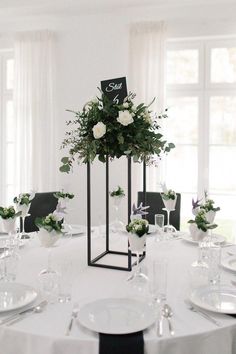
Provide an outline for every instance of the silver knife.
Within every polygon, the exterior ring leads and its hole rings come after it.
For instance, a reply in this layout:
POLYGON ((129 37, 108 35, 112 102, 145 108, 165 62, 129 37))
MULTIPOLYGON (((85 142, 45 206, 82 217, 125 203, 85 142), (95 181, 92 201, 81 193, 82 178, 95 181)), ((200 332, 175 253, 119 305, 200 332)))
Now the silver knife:
POLYGON ((11 315, 5 318, 0 321, 0 325, 6 324, 15 320, 22 317, 27 314, 32 312, 39 306, 41 307, 47 304, 47 303, 46 299, 38 304, 26 309, 11 315))

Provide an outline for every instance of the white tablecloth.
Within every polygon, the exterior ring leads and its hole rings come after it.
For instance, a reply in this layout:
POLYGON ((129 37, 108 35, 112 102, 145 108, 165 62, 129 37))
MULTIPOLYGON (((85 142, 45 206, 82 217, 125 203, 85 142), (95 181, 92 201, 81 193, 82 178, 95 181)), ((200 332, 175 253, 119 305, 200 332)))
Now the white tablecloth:
MULTIPOLYGON (((70 318, 73 301, 77 301, 82 304, 95 299, 108 297, 141 296, 145 294, 138 294, 133 292, 126 280, 128 272, 92 267, 87 267, 86 236, 78 236, 67 242, 62 242, 52 250, 53 259, 55 266, 62 260, 68 259, 73 265, 73 275, 74 281, 72 291, 72 302, 50 304, 44 312, 30 316, 21 321, 9 327, 0 325, 0 354, 98 354, 98 335, 77 324, 73 326, 70 337, 65 337, 65 331, 70 318)), ((159 243, 150 238, 147 243, 147 257, 142 267, 147 267, 151 259, 165 256, 169 259, 168 273, 167 302, 172 306, 174 314, 173 323, 176 335, 170 338, 167 328, 162 338, 157 337, 155 325, 144 331, 145 354, 236 354, 236 319, 226 315, 212 315, 221 321, 223 325, 220 329, 199 315, 190 311, 185 305, 184 300, 188 291, 188 273, 191 263, 197 258, 197 247, 180 240, 176 240, 165 243, 159 243)), ((39 288, 38 274, 46 264, 48 251, 40 246, 37 237, 20 251, 21 257, 17 281, 39 288)), ((227 283, 235 277, 232 273, 222 270, 222 281, 227 283)), ((98 239, 94 233, 94 241, 99 249, 100 244, 104 243, 104 239, 98 239)), ((114 235, 114 244, 119 243, 123 236, 114 235)), ((225 248, 222 252, 226 252, 230 248, 225 248)))

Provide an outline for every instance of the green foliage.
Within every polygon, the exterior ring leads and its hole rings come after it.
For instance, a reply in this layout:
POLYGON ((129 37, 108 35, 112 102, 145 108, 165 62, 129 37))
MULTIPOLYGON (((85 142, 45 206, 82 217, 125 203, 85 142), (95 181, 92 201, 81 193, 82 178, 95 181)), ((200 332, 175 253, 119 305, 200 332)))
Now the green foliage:
POLYGON ((217 225, 215 224, 211 224, 211 223, 207 221, 205 209, 201 209, 196 215, 194 220, 189 220, 188 223, 195 223, 197 225, 198 229, 200 229, 205 232, 210 229, 213 229, 217 227, 217 225))
POLYGON ((74 161, 85 163, 95 160, 96 155, 101 162, 105 162, 107 155, 111 158, 119 158, 124 155, 128 156, 132 156, 135 161, 143 161, 150 162, 153 155, 159 156, 163 153, 167 153, 176 146, 172 143, 167 143, 160 132, 159 120, 167 117, 167 109, 162 115, 156 116, 152 119, 149 107, 142 103, 137 106, 134 105, 133 100, 135 95, 131 93, 127 96, 123 103, 118 105, 110 101, 102 92, 101 96, 85 104, 82 110, 77 112, 71 111, 75 115, 74 119, 67 122, 67 126, 71 128, 66 134, 66 138, 62 141, 62 148, 69 148, 69 156, 61 158, 62 165, 59 171, 68 173, 71 169, 74 161), (97 124, 101 125, 99 134, 94 133, 96 128, 97 124))
POLYGON ((21 211, 20 211, 16 213, 14 206, 9 206, 11 207, 0 207, 0 217, 3 219, 7 219, 14 218, 21 215, 21 211))
POLYGON ((53 230, 57 232, 58 233, 62 233, 63 224, 63 220, 58 220, 58 219, 54 214, 50 213, 50 214, 44 217, 37 217, 35 220, 35 224, 39 229, 42 228, 49 232, 53 231, 53 230))
POLYGON ((130 232, 135 234, 139 237, 142 237, 143 235, 148 233, 149 228, 149 224, 147 220, 143 219, 135 219, 131 221, 126 227, 127 232, 130 232))
POLYGON ((70 193, 65 193, 62 191, 63 192, 58 192, 54 193, 54 195, 57 199, 61 198, 66 199, 64 198, 72 199, 74 198, 74 194, 70 193))
POLYGON ((26 205, 28 206, 31 202, 34 197, 34 194, 26 193, 22 193, 20 194, 16 197, 14 197, 13 202, 20 205, 26 205))
POLYGON ((175 191, 174 191, 170 189, 171 190, 169 190, 165 193, 161 193, 162 198, 165 200, 171 200, 169 199, 174 200, 175 200, 176 196, 176 195, 175 191))
POLYGON ((114 189, 111 193, 110 191, 110 196, 113 197, 124 197, 125 195, 124 191, 119 185, 115 191, 114 189))

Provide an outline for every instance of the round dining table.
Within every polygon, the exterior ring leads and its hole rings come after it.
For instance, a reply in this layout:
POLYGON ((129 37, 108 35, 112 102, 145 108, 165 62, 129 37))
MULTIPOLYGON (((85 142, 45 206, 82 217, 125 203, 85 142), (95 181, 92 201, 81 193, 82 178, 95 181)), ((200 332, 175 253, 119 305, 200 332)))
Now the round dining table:
MULTIPOLYGON (((0 354, 99 354, 99 334, 80 325, 79 319, 76 319, 69 336, 65 335, 71 316, 74 302, 80 306, 98 299, 111 298, 135 298, 150 301, 147 288, 138 289, 132 286, 132 282, 127 281, 130 272, 89 266, 87 264, 87 241, 86 232, 68 239, 62 239, 51 249, 52 267, 60 267, 60 263, 68 263, 69 270, 72 283, 71 294, 71 301, 61 303, 53 299, 42 312, 32 314, 9 326, 4 324, 0 325, 0 354)), ((164 325, 164 332, 162 338, 157 335, 157 322, 143 330, 145 354, 236 354, 236 318, 225 314, 210 313, 213 317, 221 323, 220 328, 197 313, 190 310, 185 301, 189 294, 191 271, 191 265, 198 255, 197 245, 180 238, 158 241, 156 237, 151 235, 147 238, 146 247, 146 258, 141 262, 143 271, 148 272, 149 267, 153 260, 166 259, 168 264, 167 275, 167 297, 166 302, 171 306, 173 313, 171 320, 176 334, 171 337, 166 321, 164 325)), ((39 273, 47 265, 48 250, 40 245, 36 232, 24 245, 19 251, 20 258, 15 282, 31 286, 40 292, 40 280, 39 273)), ((111 233, 112 247, 119 249, 127 248, 127 234, 111 233)), ((105 247, 105 238, 99 235, 99 230, 95 230, 92 234, 93 240, 93 252, 95 256, 105 247)), ((233 286, 231 282, 235 277, 234 273, 221 268, 221 282, 233 286)), ((236 246, 232 245, 231 247, 222 247, 222 257, 226 257, 229 250, 236 253, 236 246)), ((0 321, 7 315, 1 312, 0 321)), ((110 258, 108 262, 118 262, 118 260, 110 258)), ((39 296, 44 297, 43 292, 39 296)))

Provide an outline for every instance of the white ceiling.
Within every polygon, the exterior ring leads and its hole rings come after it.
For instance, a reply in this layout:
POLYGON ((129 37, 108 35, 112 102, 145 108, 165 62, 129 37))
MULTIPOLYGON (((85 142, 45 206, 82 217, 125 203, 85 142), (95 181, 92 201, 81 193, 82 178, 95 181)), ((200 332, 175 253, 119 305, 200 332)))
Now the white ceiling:
POLYGON ((184 6, 191 6, 195 5, 197 6, 221 4, 226 6, 230 4, 235 4, 236 0, 0 0, 0 15, 23 14, 62 14, 81 14, 116 10, 121 9, 139 7, 159 6, 163 7, 184 6))

